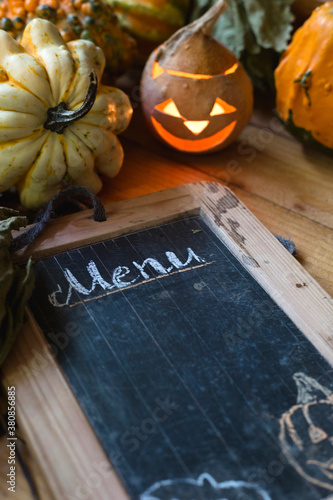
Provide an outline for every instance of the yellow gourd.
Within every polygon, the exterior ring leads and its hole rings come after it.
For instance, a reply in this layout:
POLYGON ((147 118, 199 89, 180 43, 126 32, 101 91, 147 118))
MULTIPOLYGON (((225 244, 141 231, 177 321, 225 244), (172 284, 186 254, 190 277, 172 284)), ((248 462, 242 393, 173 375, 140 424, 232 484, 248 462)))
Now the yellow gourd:
POLYGON ((18 187, 21 203, 28 208, 36 209, 46 203, 61 189, 69 184, 86 186, 96 193, 102 188, 101 174, 112 177, 119 171, 123 160, 123 150, 116 136, 126 128, 132 115, 132 108, 126 95, 116 88, 98 85, 105 67, 105 59, 102 50, 93 43, 85 40, 76 40, 65 44, 57 28, 47 20, 34 19, 27 25, 20 44, 4 31, 0 31, 0 193, 14 186, 18 187))

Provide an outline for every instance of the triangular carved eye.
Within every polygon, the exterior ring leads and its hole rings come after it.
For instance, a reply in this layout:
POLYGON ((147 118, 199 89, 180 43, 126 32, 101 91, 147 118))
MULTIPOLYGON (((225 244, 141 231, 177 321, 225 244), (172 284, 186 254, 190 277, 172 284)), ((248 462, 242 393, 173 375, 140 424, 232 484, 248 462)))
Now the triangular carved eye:
POLYGON ((215 116, 228 113, 232 113, 232 112, 236 111, 236 108, 219 98, 216 98, 214 105, 210 113, 210 116, 215 116))
POLYGON ((154 79, 158 78, 161 74, 163 74, 165 70, 155 61, 153 65, 152 72, 152 78, 154 79))
POLYGON ((177 108, 176 104, 174 103, 173 99, 168 99, 168 100, 161 103, 156 106, 156 109, 164 113, 174 117, 183 118, 182 116, 177 108))

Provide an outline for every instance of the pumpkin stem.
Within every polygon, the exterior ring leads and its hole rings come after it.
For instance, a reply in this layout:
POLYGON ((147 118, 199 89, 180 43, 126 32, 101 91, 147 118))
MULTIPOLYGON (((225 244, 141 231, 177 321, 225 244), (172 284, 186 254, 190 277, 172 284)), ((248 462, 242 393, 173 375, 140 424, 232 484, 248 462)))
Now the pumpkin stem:
POLYGON ((204 36, 210 37, 214 25, 220 16, 229 6, 226 0, 218 0, 205 14, 191 23, 181 28, 175 33, 163 44, 160 45, 156 59, 157 61, 163 57, 167 51, 175 51, 180 44, 190 36, 195 33, 201 32, 204 36))
POLYGON ((190 28, 192 32, 196 32, 200 31, 207 36, 211 36, 212 30, 217 20, 223 12, 227 9, 229 5, 226 0, 218 0, 205 14, 191 24, 186 27, 190 28))
POLYGON ((55 107, 47 109, 47 119, 43 127, 59 134, 62 134, 67 127, 87 114, 93 106, 96 98, 98 86, 98 80, 94 68, 89 75, 89 80, 90 80, 86 96, 84 101, 80 108, 74 111, 72 110, 68 110, 65 102, 61 102, 55 107))

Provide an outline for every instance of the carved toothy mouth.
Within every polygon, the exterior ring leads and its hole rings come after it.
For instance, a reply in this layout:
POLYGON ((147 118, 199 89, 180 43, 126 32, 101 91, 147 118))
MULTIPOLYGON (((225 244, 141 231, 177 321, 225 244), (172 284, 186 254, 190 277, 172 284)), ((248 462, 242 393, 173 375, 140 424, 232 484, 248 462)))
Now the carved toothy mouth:
POLYGON ((175 136, 169 132, 153 117, 151 117, 152 122, 157 133, 171 146, 181 151, 188 152, 204 152, 212 149, 216 147, 226 140, 230 135, 233 131, 236 125, 237 119, 224 128, 211 136, 202 139, 194 138, 193 140, 185 139, 180 138, 175 136))

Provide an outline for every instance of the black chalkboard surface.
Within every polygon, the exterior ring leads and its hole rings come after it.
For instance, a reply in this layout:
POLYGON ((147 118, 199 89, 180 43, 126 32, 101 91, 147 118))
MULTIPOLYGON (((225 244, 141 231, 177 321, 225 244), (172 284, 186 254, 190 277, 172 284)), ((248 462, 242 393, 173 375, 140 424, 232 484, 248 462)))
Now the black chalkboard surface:
POLYGON ((30 307, 80 404, 130 497, 137 500, 317 500, 325 498, 333 491, 333 392, 332 367, 210 228, 200 214, 65 252, 36 263, 36 289, 30 307))

